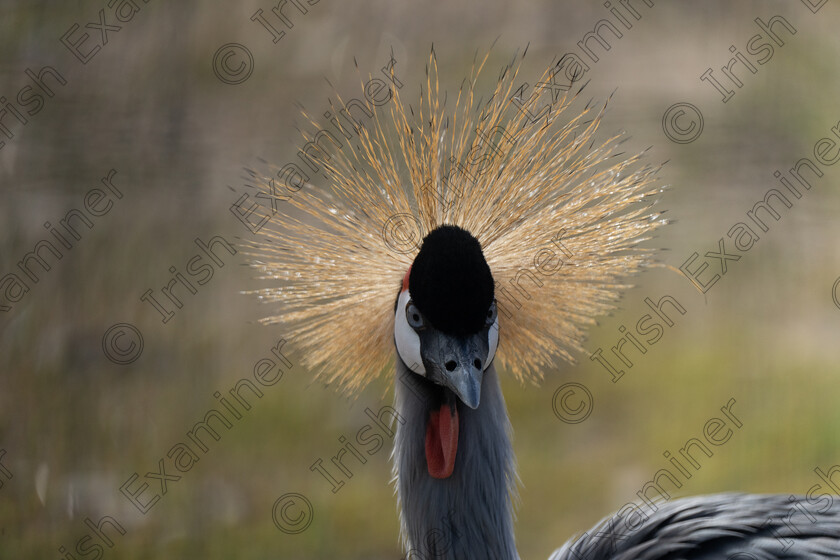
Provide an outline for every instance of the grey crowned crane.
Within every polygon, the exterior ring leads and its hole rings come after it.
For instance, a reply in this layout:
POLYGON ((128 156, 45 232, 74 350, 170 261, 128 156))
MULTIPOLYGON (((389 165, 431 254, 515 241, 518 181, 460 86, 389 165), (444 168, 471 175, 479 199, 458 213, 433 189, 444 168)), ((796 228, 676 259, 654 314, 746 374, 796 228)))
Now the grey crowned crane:
MULTIPOLYGON (((253 292, 265 301, 282 303, 282 313, 261 321, 282 324, 302 354, 302 363, 348 394, 390 370, 396 347, 395 408, 398 413, 392 461, 400 512, 402 541, 406 551, 423 550, 425 558, 466 559, 518 559, 512 528, 517 479, 510 424, 495 367, 520 379, 539 381, 558 356, 572 362, 588 325, 613 307, 626 278, 654 264, 654 251, 639 245, 667 220, 650 208, 663 188, 655 186, 655 168, 617 152, 620 135, 596 145, 594 136, 604 112, 589 107, 561 122, 575 95, 539 101, 522 93, 518 62, 505 67, 488 102, 475 103, 475 83, 486 56, 463 84, 450 114, 438 94, 436 60, 432 54, 417 108, 402 103, 392 63, 388 114, 370 102, 365 123, 343 112, 349 125, 337 119, 310 138, 316 146, 329 140, 338 148, 332 157, 320 149, 317 165, 328 181, 323 190, 311 187, 304 169, 285 167, 260 185, 262 198, 274 198, 273 216, 250 246, 251 263, 272 286, 253 292), (275 181, 296 187, 279 195, 275 181)), ((840 558, 840 508, 828 498, 725 494, 669 501, 650 514, 630 519, 616 514, 553 553, 552 560, 740 560, 840 558), (792 509, 800 513, 796 522, 789 521, 792 509)), ((551 67, 538 82, 548 83, 556 69, 551 67)))

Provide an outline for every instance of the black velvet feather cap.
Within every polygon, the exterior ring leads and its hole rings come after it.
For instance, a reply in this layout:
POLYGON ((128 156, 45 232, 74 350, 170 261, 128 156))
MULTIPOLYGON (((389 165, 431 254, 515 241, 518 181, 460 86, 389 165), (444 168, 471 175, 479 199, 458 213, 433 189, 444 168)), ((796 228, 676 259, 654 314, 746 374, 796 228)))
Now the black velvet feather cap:
POLYGON ((431 325, 444 333, 455 336, 465 336, 479 332, 484 328, 488 310, 494 298, 494 281, 478 240, 467 231, 454 225, 443 225, 433 230, 424 238, 419 252, 412 265, 409 277, 409 289, 413 302, 431 325))

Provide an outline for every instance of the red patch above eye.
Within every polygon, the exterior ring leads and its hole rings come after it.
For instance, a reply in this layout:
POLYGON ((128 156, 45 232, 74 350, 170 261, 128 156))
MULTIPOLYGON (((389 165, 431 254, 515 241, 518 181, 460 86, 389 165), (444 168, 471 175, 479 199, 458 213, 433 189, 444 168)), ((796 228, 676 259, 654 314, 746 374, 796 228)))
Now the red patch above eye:
POLYGON ((408 290, 409 286, 409 280, 411 269, 411 267, 409 267, 404 277, 402 285, 402 290, 400 291, 404 291, 408 290))

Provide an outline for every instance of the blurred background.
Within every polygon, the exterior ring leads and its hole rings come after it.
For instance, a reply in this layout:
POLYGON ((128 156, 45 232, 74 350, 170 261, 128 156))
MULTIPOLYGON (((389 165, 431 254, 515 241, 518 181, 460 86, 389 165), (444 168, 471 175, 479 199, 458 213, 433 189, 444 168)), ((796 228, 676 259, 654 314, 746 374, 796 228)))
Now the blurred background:
MULTIPOLYGON (((432 43, 437 53, 442 88, 455 93, 477 53, 493 47, 485 75, 488 93, 501 66, 530 44, 521 75, 532 83, 563 52, 585 56, 577 43, 603 19, 618 27, 620 40, 605 30, 609 51, 591 41, 587 93, 600 102, 614 94, 599 137, 627 131, 627 152, 649 149, 647 162, 665 164, 659 179, 669 186, 658 204, 673 221, 648 245, 665 248, 661 262, 677 269, 694 253, 718 252, 718 241, 738 222, 801 157, 814 158, 814 144, 840 126, 838 6, 831 3, 782 1, 630 1, 640 19, 632 18, 625 4, 580 1, 320 2, 282 8, 291 28, 272 14, 272 2, 54 2, 2 0, 0 9, 0 191, 0 302, 12 309, 0 312, 0 523, 0 558, 345 558, 399 558, 398 520, 389 462, 391 439, 364 464, 348 459, 352 474, 338 492, 309 466, 320 458, 325 463, 370 420, 363 411, 392 403, 392 379, 382 379, 351 401, 312 381, 290 341, 283 349, 293 365, 218 441, 205 437, 208 449, 186 473, 174 471, 168 453, 237 381, 248 377, 284 334, 255 321, 277 311, 239 293, 258 286, 244 256, 215 247, 221 263, 193 295, 178 287, 183 305, 167 323, 142 296, 149 289, 156 295, 200 250, 195 242, 221 236, 233 245, 250 235, 230 210, 251 182, 244 167, 263 172, 297 159, 301 105, 317 116, 327 110, 336 90, 345 99, 363 96, 360 79, 379 72, 393 54, 405 99, 418 92, 432 43), (113 183, 123 196, 87 228, 74 221, 81 237, 45 270, 24 294, 8 274, 22 275, 17 263, 59 224, 113 168, 113 183), (675 143, 663 133, 663 116, 670 105, 689 102, 703 113, 703 133, 689 143, 675 143), (112 324, 131 323, 143 336, 142 354, 129 364, 116 364, 103 354, 103 336, 112 324), (294 535, 277 528, 271 512, 277 499, 291 492, 306 496, 314 513, 306 529, 294 535), (251 73, 219 77, 213 54, 230 42, 246 46, 252 57, 251 73), (779 15, 797 31, 793 35, 777 20, 771 56, 746 50, 759 24, 779 15), (136 473, 130 492, 149 484, 139 501, 161 498, 143 515, 119 490, 136 473), (106 526, 112 548, 84 523, 106 516, 118 521, 126 534, 106 526), (720 70, 738 53, 752 63, 755 73, 738 63, 739 88, 720 70), (712 85, 699 79, 707 69, 734 94, 726 103, 712 85), (165 495, 155 475, 163 458, 169 479, 165 495), (58 74, 40 75, 52 97, 31 79, 48 66, 58 74)), ((682 448, 732 398, 742 424, 675 496, 725 491, 804 493, 820 482, 813 469, 840 464, 840 394, 838 349, 840 252, 840 170, 821 164, 822 176, 776 220, 767 217, 769 229, 704 296, 671 268, 654 269, 639 276, 614 315, 599 318, 585 347, 607 349, 647 311, 643 299, 672 295, 687 310, 617 383, 585 354, 574 365, 558 362, 540 387, 503 379, 523 484, 515 531, 522 558, 545 558, 563 542, 625 504, 667 462, 662 453, 682 448), (553 411, 554 392, 566 382, 585 384, 595 405, 585 422, 563 423, 553 411)), ((226 60, 228 72, 247 60, 241 49, 226 60)), ((721 267, 711 258, 706 280, 721 267)))

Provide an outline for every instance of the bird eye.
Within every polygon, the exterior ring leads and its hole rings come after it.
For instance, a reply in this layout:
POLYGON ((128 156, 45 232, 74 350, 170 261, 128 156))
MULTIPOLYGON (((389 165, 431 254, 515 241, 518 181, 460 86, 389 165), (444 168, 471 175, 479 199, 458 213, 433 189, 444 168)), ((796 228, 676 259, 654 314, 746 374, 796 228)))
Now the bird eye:
POLYGON ((422 315, 415 305, 409 300, 406 307, 406 315, 407 321, 410 326, 416 330, 420 330, 425 328, 425 323, 422 315))
POLYGON ((486 322, 486 326, 491 326, 495 323, 497 316, 497 308, 496 303, 497 302, 493 301, 490 306, 487 312, 486 322))

